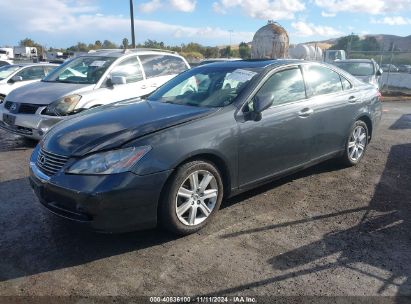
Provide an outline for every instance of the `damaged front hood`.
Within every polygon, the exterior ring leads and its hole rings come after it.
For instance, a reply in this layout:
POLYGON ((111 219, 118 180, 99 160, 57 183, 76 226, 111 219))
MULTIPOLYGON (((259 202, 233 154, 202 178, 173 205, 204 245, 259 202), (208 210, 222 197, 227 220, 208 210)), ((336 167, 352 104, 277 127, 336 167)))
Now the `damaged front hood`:
POLYGON ((133 101, 120 102, 87 111, 70 119, 65 120, 53 127, 46 135, 41 144, 44 149, 50 152, 61 155, 76 157, 80 157, 86 154, 118 147, 129 141, 148 134, 202 117, 216 111, 216 109, 187 106, 148 101, 138 99, 133 101))

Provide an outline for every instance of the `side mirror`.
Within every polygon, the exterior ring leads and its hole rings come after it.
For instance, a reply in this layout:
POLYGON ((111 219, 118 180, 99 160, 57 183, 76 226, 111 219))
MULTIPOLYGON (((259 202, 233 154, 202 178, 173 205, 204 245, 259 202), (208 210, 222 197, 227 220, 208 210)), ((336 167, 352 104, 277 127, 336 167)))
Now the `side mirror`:
POLYGON ((381 76, 383 74, 383 70, 380 68, 379 68, 376 73, 376 76, 381 76))
POLYGON ((246 120, 259 121, 262 119, 262 112, 271 107, 273 103, 274 99, 273 95, 271 94, 267 94, 265 95, 255 96, 253 100, 253 110, 246 113, 245 112, 245 116, 246 120))
POLYGON ((266 94, 264 95, 259 95, 261 96, 256 95, 254 98, 253 103, 253 108, 254 112, 259 113, 261 113, 273 105, 274 98, 272 94, 266 94))
POLYGON ((127 83, 126 77, 122 76, 113 76, 115 75, 111 76, 111 81, 112 85, 122 85, 127 83))
POLYGON ((20 76, 15 75, 15 77, 14 75, 11 79, 12 83, 24 81, 22 80, 24 79, 20 76))

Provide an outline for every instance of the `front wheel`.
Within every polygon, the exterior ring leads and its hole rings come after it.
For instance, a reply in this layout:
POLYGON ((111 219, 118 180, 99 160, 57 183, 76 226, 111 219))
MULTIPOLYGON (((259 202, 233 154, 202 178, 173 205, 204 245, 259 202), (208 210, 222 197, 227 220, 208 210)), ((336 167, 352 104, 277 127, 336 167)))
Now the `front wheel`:
POLYGON ((345 150, 343 155, 341 158, 342 163, 347 166, 354 166, 358 164, 364 156, 368 143, 369 136, 367 124, 360 120, 355 122, 350 131, 349 135, 347 139, 345 150))
POLYGON ((183 165, 179 168, 166 186, 159 208, 159 217, 161 225, 166 229, 180 235, 187 235, 196 232, 205 226, 211 219, 219 209, 223 196, 223 183, 219 172, 212 163, 204 161, 194 161, 183 165))

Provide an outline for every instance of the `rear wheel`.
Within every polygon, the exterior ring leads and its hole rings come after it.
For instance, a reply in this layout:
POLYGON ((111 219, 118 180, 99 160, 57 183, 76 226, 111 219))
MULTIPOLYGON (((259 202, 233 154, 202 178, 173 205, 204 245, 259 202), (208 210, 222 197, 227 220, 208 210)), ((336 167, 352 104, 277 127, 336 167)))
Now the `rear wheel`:
POLYGON ((365 122, 360 120, 355 122, 350 131, 349 135, 347 139, 345 151, 341 159, 344 165, 349 166, 353 166, 358 164, 364 156, 366 149, 368 145, 368 141, 369 137, 368 128, 365 122))
POLYGON ((166 187, 160 206, 159 212, 160 222, 164 228, 177 234, 184 235, 193 233, 204 227, 213 217, 220 207, 223 195, 223 185, 220 174, 213 164, 205 161, 195 161, 183 165, 178 169, 166 187))

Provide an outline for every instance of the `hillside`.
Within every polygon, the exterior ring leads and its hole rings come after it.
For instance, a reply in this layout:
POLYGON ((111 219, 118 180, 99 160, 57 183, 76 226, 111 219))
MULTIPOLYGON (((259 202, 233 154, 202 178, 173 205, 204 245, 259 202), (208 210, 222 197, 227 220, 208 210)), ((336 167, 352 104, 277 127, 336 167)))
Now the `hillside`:
MULTIPOLYGON (((393 42, 395 46, 398 50, 405 51, 411 51, 411 35, 404 37, 393 35, 379 34, 377 35, 367 35, 360 37, 362 38, 371 37, 375 37, 376 39, 379 43, 383 47, 385 51, 389 50, 393 42)), ((313 43, 329 45, 333 45, 337 42, 338 38, 333 38, 335 39, 331 39, 320 41, 316 41, 306 42, 309 43, 313 43)))

